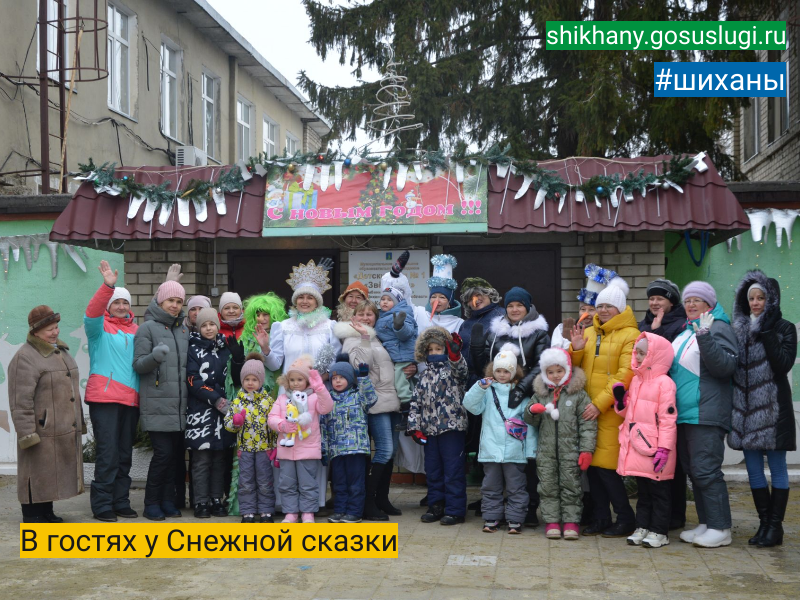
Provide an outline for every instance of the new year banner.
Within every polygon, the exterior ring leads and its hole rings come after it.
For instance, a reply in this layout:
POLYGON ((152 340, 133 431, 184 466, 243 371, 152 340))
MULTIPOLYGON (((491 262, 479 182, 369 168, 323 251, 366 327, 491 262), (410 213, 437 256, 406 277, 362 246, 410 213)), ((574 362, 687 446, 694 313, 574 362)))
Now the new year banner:
POLYGON ((487 185, 486 168, 478 165, 456 170, 407 169, 402 164, 396 172, 376 166, 365 168, 343 168, 339 165, 301 165, 292 173, 287 172, 267 185, 263 230, 263 236, 303 236, 316 235, 469 232, 485 232, 487 228, 487 185))

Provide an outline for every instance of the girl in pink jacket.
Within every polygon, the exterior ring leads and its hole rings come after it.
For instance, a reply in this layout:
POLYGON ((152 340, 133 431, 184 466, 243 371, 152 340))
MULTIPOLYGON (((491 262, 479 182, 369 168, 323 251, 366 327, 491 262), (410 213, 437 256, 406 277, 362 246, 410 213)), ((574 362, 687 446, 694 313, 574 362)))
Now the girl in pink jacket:
POLYGON ((615 409, 624 419, 619 435, 620 449, 617 472, 623 476, 635 476, 638 488, 636 519, 637 529, 627 539, 628 544, 657 548, 669 544, 668 534, 671 506, 671 480, 674 476, 676 461, 677 428, 676 385, 667 374, 675 357, 671 343, 661 336, 650 333, 641 333, 635 344, 631 364, 635 375, 626 393, 623 383, 614 384, 615 409))
POLYGON ((285 374, 278 378, 278 384, 287 391, 278 397, 269 413, 268 426, 278 433, 277 459, 280 463, 278 486, 281 506, 285 516, 284 523, 295 523, 298 519, 298 513, 302 513, 302 523, 314 523, 314 514, 319 508, 319 487, 317 481, 317 472, 321 464, 321 440, 319 416, 330 413, 333 408, 333 401, 318 372, 311 369, 312 359, 310 355, 302 355, 292 364, 285 374))

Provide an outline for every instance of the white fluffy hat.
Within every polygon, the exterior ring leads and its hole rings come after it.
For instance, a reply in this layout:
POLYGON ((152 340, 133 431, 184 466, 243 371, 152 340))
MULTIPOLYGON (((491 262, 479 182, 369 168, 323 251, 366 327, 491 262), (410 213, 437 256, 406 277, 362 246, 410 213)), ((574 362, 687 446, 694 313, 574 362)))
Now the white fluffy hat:
POLYGON ((547 348, 540 356, 539 364, 541 371, 542 380, 549 386, 556 387, 563 385, 570 379, 572 371, 572 365, 570 356, 568 351, 560 348, 547 348), (546 368, 554 365, 559 365, 563 367, 566 372, 560 382, 552 382, 547 377, 546 368))
POLYGON ((516 374, 517 364, 517 357, 513 351, 514 347, 512 344, 505 344, 494 358, 493 363, 493 370, 503 369, 513 374, 516 374))

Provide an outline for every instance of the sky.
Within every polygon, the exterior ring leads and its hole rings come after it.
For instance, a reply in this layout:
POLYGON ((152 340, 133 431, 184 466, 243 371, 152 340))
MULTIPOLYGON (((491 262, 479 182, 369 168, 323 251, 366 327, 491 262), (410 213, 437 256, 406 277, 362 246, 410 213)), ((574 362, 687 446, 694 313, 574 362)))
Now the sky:
MULTIPOLYGON (((338 51, 328 53, 328 59, 323 62, 310 43, 310 24, 304 6, 300 0, 207 0, 212 7, 255 47, 257 51, 299 89, 298 82, 299 71, 304 70, 313 81, 330 86, 338 85, 345 86, 355 85, 357 81, 351 72, 349 64, 339 65, 338 51)), ((360 131, 355 142, 344 141, 341 148, 346 152, 354 145, 359 148, 369 141, 366 132, 360 131)), ((362 71, 364 80, 374 81, 380 78, 380 74, 366 69, 362 71)), ((338 142, 334 140, 330 146, 334 149, 338 148, 338 142)))

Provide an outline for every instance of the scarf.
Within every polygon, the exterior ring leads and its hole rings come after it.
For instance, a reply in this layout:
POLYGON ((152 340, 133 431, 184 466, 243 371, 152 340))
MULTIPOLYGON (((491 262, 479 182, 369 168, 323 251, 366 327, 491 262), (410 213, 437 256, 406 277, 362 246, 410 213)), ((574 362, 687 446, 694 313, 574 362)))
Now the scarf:
POLYGON ((300 328, 312 329, 326 320, 330 320, 331 310, 323 306, 307 313, 300 313, 294 308, 290 308, 289 313, 290 318, 294 319, 300 328))

